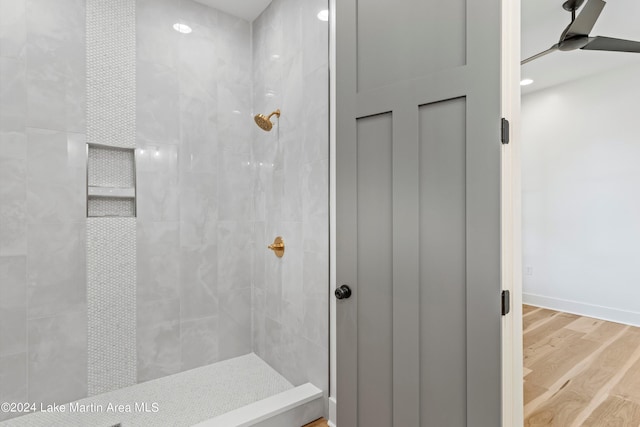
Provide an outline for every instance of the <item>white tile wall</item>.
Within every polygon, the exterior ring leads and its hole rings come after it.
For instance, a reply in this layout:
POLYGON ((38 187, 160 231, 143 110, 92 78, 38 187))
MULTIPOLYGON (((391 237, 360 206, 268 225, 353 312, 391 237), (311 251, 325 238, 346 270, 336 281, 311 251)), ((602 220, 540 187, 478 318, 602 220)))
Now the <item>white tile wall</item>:
POLYGON ((253 169, 248 165, 251 159, 251 28, 249 23, 189 0, 138 0, 137 4, 138 184, 138 332, 138 379, 143 381, 248 353, 251 349, 252 214, 253 169), (175 32, 172 27, 175 22, 187 23, 194 31, 188 35, 175 32), (145 319, 145 314, 158 309, 162 316, 145 319))
POLYGON ((295 385, 309 381, 326 391, 328 383, 328 167, 328 23, 317 19, 318 11, 329 8, 326 0, 276 0, 253 22, 253 95, 255 112, 267 113, 279 107, 282 112, 279 122, 269 134, 255 127, 253 133, 253 154, 256 173, 254 180, 255 230, 257 242, 255 246, 253 304, 253 349, 295 385), (264 245, 277 235, 282 235, 287 246, 285 256, 280 260, 264 249, 264 245))

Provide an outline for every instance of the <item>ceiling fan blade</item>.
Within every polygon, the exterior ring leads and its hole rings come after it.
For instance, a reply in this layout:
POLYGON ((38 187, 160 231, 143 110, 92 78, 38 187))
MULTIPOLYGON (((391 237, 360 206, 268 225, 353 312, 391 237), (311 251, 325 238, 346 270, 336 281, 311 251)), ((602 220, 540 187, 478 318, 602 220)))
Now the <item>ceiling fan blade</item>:
POLYGON ((523 65, 534 60, 553 52, 559 49, 557 44, 544 51, 530 57, 522 61, 521 60, 521 65, 523 65))
POLYGON ((590 38, 590 42, 581 49, 588 50, 613 51, 640 53, 640 42, 621 39, 597 36, 599 37, 590 38))
POLYGON ((599 17, 606 3, 604 0, 589 0, 576 18, 567 29, 563 40, 570 37, 579 35, 588 36, 599 17))

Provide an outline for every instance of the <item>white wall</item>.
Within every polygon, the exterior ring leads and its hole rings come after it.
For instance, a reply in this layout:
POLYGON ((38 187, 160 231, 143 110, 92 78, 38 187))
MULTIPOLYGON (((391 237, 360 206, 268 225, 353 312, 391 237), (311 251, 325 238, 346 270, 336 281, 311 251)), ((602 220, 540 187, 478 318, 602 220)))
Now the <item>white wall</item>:
POLYGON ((640 326, 640 64, 600 74, 526 95, 522 99, 523 235, 524 302, 640 326))

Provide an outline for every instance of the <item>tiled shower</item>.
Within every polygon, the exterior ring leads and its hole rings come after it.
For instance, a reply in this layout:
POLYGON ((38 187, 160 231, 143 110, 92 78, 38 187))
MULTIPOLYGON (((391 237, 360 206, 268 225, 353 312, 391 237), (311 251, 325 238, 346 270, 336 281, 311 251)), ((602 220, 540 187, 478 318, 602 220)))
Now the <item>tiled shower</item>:
MULTIPOLYGON (((135 364, 128 378, 134 385, 254 352, 294 386, 309 382, 328 392, 328 175, 328 22, 318 19, 318 12, 328 7, 326 0, 275 0, 251 22, 191 0, 0 0, 0 402, 68 402, 92 395, 90 373, 99 358, 89 357, 92 340, 105 345, 105 337, 89 324, 96 309, 113 321, 124 342, 132 338, 135 346, 121 345, 122 360, 132 356, 135 364), (135 211, 131 243, 113 245, 113 231, 95 239, 87 213, 87 142, 95 143, 92 131, 95 117, 131 127, 135 152, 135 211), (132 73, 135 93, 116 82, 106 89, 131 96, 133 113, 110 110, 108 100, 86 94, 102 82, 102 69, 88 62, 87 42, 117 43, 128 34, 136 44, 132 63, 117 72, 132 73), (131 292, 131 321, 123 322, 123 304, 101 306, 90 298, 95 284, 87 270, 93 259, 107 265, 103 278, 127 265, 134 268, 125 279, 113 279, 112 285, 131 292), (114 19, 122 10, 111 10, 110 32, 86 24, 90 7, 119 7, 134 9, 133 29, 114 19), (270 133, 259 129, 252 116, 277 109, 283 112, 270 133), (267 247, 279 235, 286 243, 285 257, 277 259, 267 247), (177 32, 173 25, 189 26, 190 33, 177 32)), ((124 218, 99 218, 110 226, 124 218)), ((0 414, 1 421, 17 414, 0 414)), ((114 371, 102 370, 107 379, 114 371)), ((104 73, 114 64, 104 63, 104 73)))

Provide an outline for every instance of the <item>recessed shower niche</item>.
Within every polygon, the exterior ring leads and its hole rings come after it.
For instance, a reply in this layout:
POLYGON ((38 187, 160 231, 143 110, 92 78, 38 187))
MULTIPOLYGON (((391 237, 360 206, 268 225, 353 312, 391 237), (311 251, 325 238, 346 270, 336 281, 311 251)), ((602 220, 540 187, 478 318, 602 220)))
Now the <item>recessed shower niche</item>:
POLYGON ((87 217, 136 217, 136 186, 135 149, 93 144, 87 144, 87 217))

